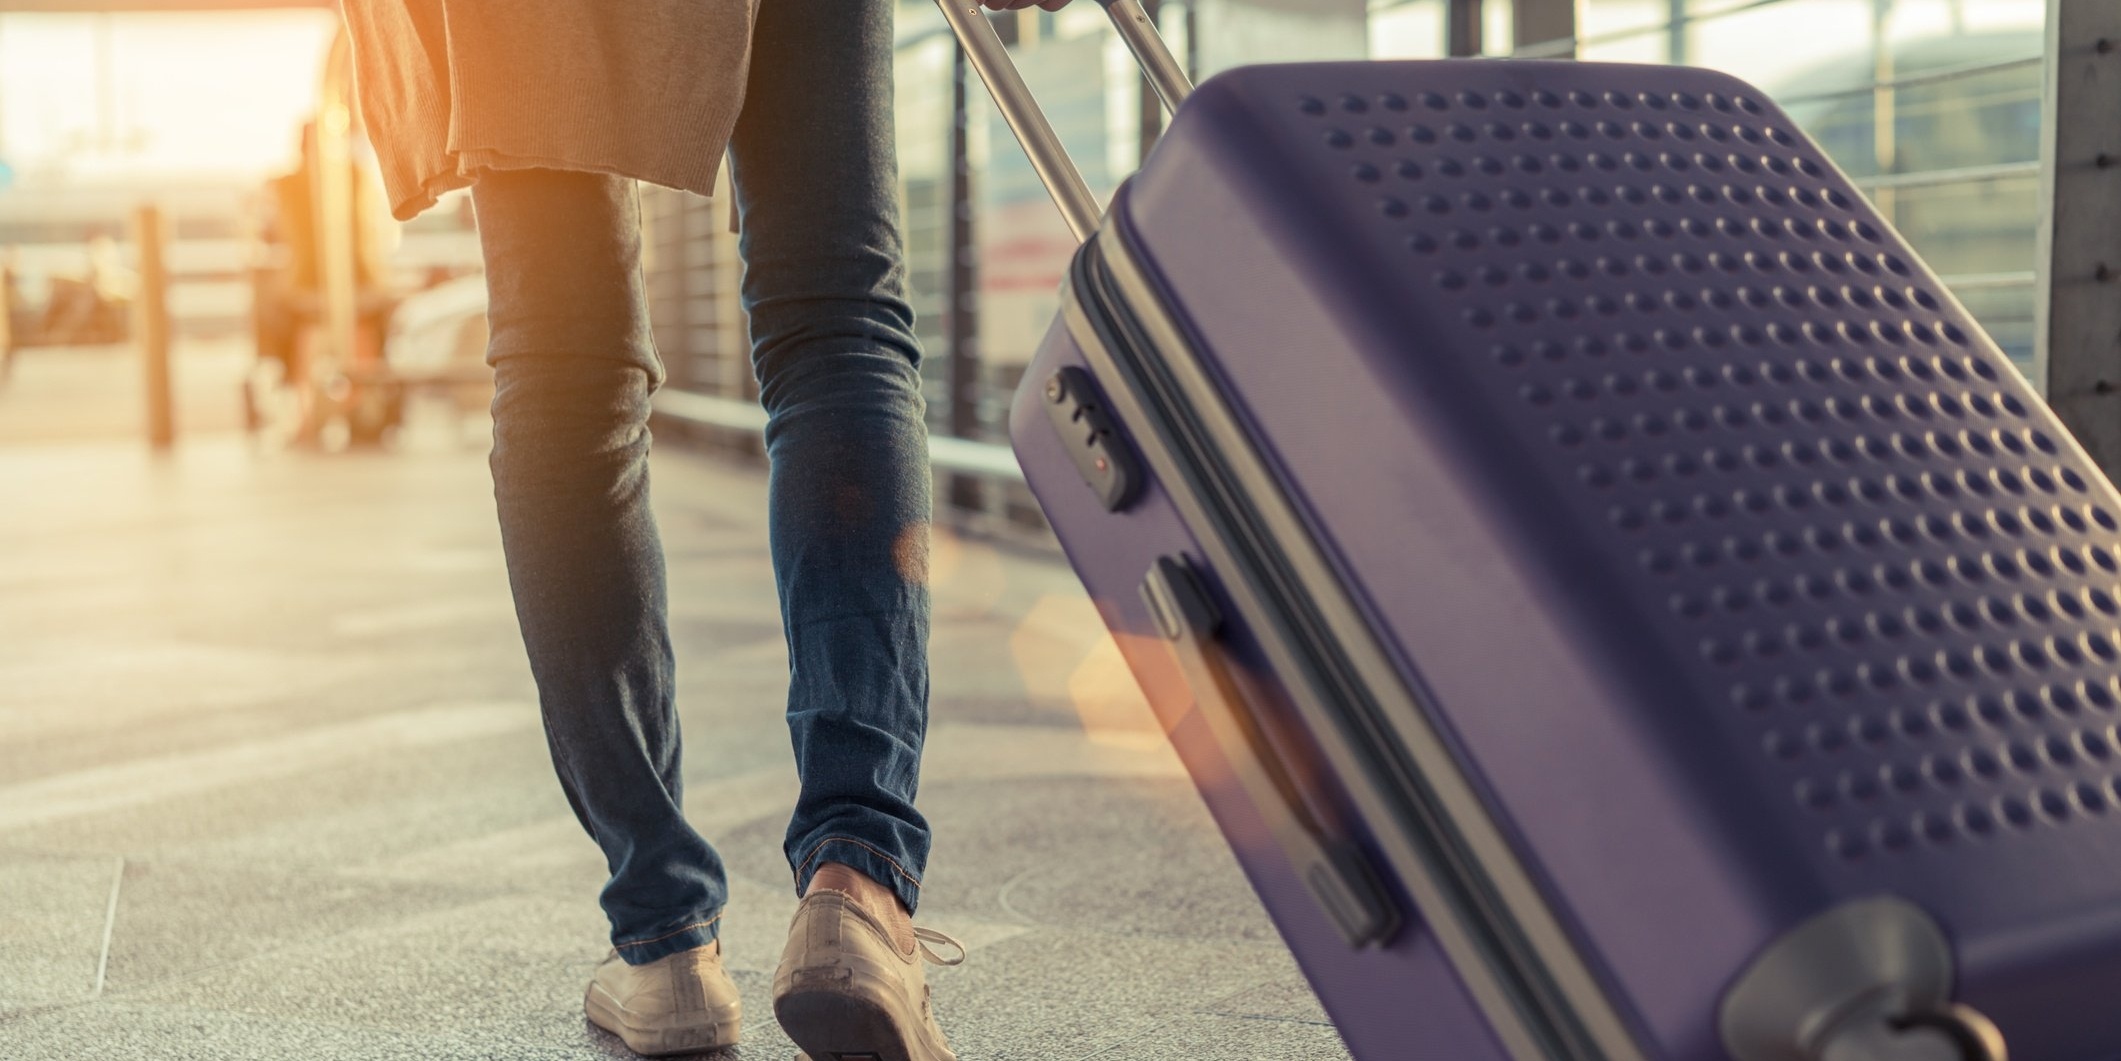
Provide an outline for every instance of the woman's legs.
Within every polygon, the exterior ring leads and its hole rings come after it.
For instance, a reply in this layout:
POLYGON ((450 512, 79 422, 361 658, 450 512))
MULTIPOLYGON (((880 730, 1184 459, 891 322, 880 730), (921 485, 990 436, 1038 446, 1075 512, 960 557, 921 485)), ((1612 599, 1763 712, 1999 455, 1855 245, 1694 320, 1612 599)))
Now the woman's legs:
POLYGON ((664 562, 648 495, 649 395, 663 378, 651 337, 639 268, 639 217, 633 182, 577 172, 526 171, 484 173, 473 190, 489 285, 490 361, 495 370, 493 476, 508 570, 555 767, 576 815, 605 853, 612 876, 601 897, 619 954, 636 966, 711 941, 727 894, 722 862, 682 815, 679 726, 673 703, 673 661, 667 629, 664 562))
MULTIPOLYGON (((929 847, 927 823, 912 806, 926 721, 928 600, 925 584, 930 487, 916 345, 905 295, 891 116, 891 5, 889 0, 777 0, 761 5, 747 102, 732 145, 756 366, 770 420, 772 550, 791 660, 790 726, 803 788, 786 844, 799 892, 825 862, 848 865, 885 886, 911 911, 929 847)), ((483 174, 474 192, 491 287, 491 359, 496 371, 494 475, 510 575, 556 767, 578 817, 604 850, 613 876, 602 897, 621 955, 636 965, 710 941, 727 892, 720 857, 684 820, 661 550, 647 502, 648 396, 663 377, 650 337, 639 273, 638 213, 630 182, 586 174, 532 171, 483 174)))
POLYGON ((789 721, 803 790, 785 842, 799 893, 824 863, 844 863, 889 889, 911 911, 929 850, 929 827, 913 805, 927 715, 928 596, 925 584, 930 491, 917 347, 905 294, 892 119, 892 0, 771 0, 759 6, 747 99, 731 145, 755 363, 769 422, 772 549, 790 655, 789 721))

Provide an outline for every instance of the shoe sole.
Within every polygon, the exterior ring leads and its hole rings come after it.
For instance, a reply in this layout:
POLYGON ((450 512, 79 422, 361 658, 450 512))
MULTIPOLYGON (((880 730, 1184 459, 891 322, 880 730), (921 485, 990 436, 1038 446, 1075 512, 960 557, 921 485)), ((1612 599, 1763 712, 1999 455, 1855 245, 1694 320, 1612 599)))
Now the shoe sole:
POLYGON ((707 1053, 738 1045, 740 1023, 733 1022, 726 1028, 722 1026, 665 1029, 637 1028, 627 1025, 618 1011, 602 999, 599 991, 592 989, 585 997, 585 1013, 592 1024, 616 1036, 634 1053, 646 1057, 661 1057, 707 1053))
POLYGON ((826 990, 795 990, 775 1001, 775 1015, 785 1032, 810 1061, 945 1061, 950 1056, 929 1050, 906 1025, 876 1001, 851 994, 826 990))

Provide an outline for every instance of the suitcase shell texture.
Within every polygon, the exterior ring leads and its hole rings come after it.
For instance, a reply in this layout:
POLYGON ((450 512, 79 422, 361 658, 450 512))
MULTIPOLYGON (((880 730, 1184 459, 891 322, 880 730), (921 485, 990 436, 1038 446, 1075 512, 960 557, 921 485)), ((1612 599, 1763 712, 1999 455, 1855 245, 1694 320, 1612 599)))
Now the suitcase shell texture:
POLYGON ((1089 370, 1120 411, 1132 407, 1098 339, 1082 261, 1123 254, 1142 281, 1114 297, 1170 321, 1394 667, 1642 1058, 1725 1059, 1725 996, 1767 949, 1823 913, 1864 898, 1899 896, 1932 920, 1950 949, 1950 994, 1996 1021, 2018 1061, 2108 1061, 2121 1055, 2121 1009, 2104 1002, 2121 973, 2121 645, 2116 635, 2121 499, 1995 346, 1829 160, 1759 91, 1713 71, 1598 64, 1451 61, 1299 64, 1234 70, 1200 86, 1088 246, 1012 412, 1012 435, 1033 490, 1248 873, 1356 1058, 1497 1061, 1509 1053, 1436 943, 1437 909, 1422 923, 1389 851, 1402 824, 1366 813, 1355 778, 1312 718, 1296 712, 1254 615, 1231 605, 1233 577, 1160 474, 1162 428, 1121 418, 1113 430, 1145 458, 1147 483, 1115 512, 1087 484, 1039 386, 1064 366, 1089 370), (1224 611, 1223 649, 1318 816, 1357 841, 1409 919, 1384 945, 1353 948, 1334 930, 1233 776, 1139 587, 1166 556, 1188 558, 1224 611))

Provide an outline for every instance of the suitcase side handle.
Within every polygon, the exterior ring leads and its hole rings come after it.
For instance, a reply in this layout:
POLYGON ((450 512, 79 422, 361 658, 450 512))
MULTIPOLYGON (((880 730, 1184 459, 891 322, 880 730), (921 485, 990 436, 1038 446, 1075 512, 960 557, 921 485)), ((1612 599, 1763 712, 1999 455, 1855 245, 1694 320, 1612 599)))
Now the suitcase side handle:
MULTIPOLYGON (((935 0, 968 59, 981 78, 1077 240, 1086 241, 1098 228, 1103 212, 1057 135, 1053 130, 977 0, 935 0)), ((1191 91, 1192 85, 1138 0, 1098 0, 1167 109, 1175 111, 1191 91)))
POLYGON ((1222 619, 1189 564, 1175 556, 1157 558, 1141 590, 1163 633, 1173 644, 1198 709, 1234 775, 1266 822, 1270 836, 1284 851, 1304 883, 1352 947, 1388 942, 1400 923, 1399 912, 1389 900, 1366 856, 1349 841, 1326 834, 1309 812, 1285 764, 1272 751, 1263 728, 1213 640, 1222 619))

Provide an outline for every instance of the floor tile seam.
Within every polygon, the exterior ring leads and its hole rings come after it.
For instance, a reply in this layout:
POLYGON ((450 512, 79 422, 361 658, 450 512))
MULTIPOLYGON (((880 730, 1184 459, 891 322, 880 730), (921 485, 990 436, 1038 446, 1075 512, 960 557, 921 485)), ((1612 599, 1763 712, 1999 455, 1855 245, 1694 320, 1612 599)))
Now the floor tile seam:
POLYGON ((1330 1020, 1321 1020, 1266 1014, 1254 1014, 1207 1010, 1202 1010, 1201 1015, 1260 1023, 1285 1024, 1298 1026, 1330 1029, 1335 1027, 1330 1020))
POLYGON ((1123 1047, 1140 1042, 1175 1025, 1184 1019, 1184 1014, 1159 1021, 1135 1034, 1124 1036, 1071 1060, 1074 1061, 1092 1061, 1099 1057, 1106 1056, 1123 1047))
MULTIPOLYGON (((1113 930, 1089 926, 1076 926, 1033 920, 1011 911, 1011 916, 1018 919, 1012 922, 1034 932, 1057 932, 1074 939, 1097 938, 1120 941, 1144 941, 1161 943, 1240 947, 1263 950, 1272 953, 1285 953, 1284 944, 1269 940, 1220 939, 1189 935, 1148 931, 1138 932, 1113 930)), ((1272 981, 1263 981, 1252 986, 1256 987, 1272 981)))
MULTIPOLYGON (((40 1012, 54 1012, 111 1001, 135 1000, 135 1004, 158 1005, 152 1001, 138 1002, 139 996, 164 987, 195 981, 205 976, 280 957, 292 951, 315 947, 377 930, 378 925, 353 926, 340 931, 305 935, 263 950, 156 977, 122 987, 101 986, 95 991, 81 998, 53 1004, 40 1012)), ((512 897, 508 895, 491 895, 478 897, 443 910, 424 911, 415 917, 435 915, 512 897)), ((0 1016, 0 1024, 11 1023, 23 1015, 0 1016)), ((127 865, 136 864, 128 859, 127 865)))

